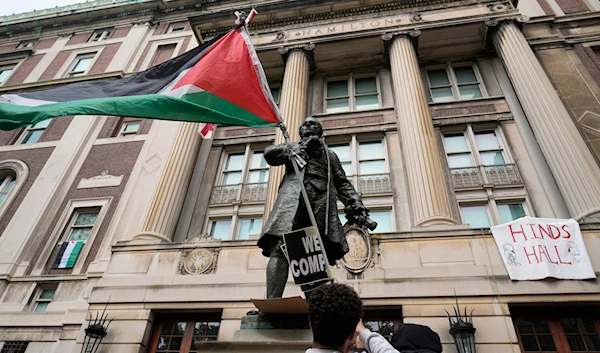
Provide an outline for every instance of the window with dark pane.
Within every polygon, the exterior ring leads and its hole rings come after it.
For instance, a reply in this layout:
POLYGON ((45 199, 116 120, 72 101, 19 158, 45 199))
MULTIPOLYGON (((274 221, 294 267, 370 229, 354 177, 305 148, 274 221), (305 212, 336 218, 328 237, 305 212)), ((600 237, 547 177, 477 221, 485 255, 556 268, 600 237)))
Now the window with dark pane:
POLYGON ((194 325, 193 338, 191 343, 190 352, 197 352, 194 342, 199 341, 216 341, 218 334, 220 326, 220 321, 202 321, 200 322, 195 322, 194 325))
POLYGON ((159 315, 159 318, 155 326, 148 353, 182 353, 197 352, 194 342, 199 341, 216 341, 220 325, 219 315, 211 313, 204 318, 202 316, 185 314, 179 315, 159 315), (160 320, 161 316, 165 320, 160 320))
POLYGON ((73 217, 74 219, 72 224, 70 228, 69 235, 66 241, 76 241, 80 240, 87 241, 92 231, 94 225, 98 217, 100 209, 82 209, 76 211, 73 217))
POLYGON ((568 342, 570 349, 574 352, 593 352, 600 351, 600 336, 593 320, 588 318, 562 318, 560 321, 568 342))
POLYGON ((534 319, 530 320, 522 319, 515 319, 514 322, 523 347, 524 352, 541 352, 556 351, 556 347, 554 343, 548 320, 542 319, 534 319))
POLYGON ((389 341, 391 341, 391 338, 394 331, 394 322, 391 320, 373 320, 371 321, 365 321, 364 323, 365 327, 369 329, 370 331, 379 333, 389 341))
POLYGON ((0 351, 0 353, 25 353, 26 350, 29 342, 25 341, 6 341, 0 351))

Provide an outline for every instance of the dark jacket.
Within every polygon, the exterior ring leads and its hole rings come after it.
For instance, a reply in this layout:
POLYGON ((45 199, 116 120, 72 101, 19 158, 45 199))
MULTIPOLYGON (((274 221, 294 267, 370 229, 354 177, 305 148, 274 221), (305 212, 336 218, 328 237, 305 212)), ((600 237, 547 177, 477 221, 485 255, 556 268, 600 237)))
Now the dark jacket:
POLYGON ((442 347, 439 335, 428 327, 426 326, 414 324, 402 324, 393 334, 391 343, 394 348, 402 353, 442 353, 442 347))
POLYGON ((308 165, 300 170, 300 175, 296 175, 288 157, 290 147, 299 150, 299 143, 292 142, 290 146, 283 144, 266 147, 264 157, 268 164, 272 166, 286 165, 286 171, 284 177, 279 187, 277 199, 268 219, 265 223, 258 244, 263 250, 263 255, 269 257, 272 250, 283 234, 291 231, 301 195, 301 184, 305 184, 319 230, 330 264, 334 264, 336 260, 341 259, 348 251, 348 246, 338 214, 336 201, 337 197, 344 205, 352 197, 362 204, 359 196, 352 185, 348 180, 337 156, 333 151, 327 149, 330 165, 329 178, 327 174, 326 154, 312 160, 308 157, 308 165), (325 232, 326 217, 328 217, 328 231, 325 232), (329 195, 327 195, 327 183, 329 179, 329 195), (305 181, 305 175, 311 175, 310 179, 305 181))

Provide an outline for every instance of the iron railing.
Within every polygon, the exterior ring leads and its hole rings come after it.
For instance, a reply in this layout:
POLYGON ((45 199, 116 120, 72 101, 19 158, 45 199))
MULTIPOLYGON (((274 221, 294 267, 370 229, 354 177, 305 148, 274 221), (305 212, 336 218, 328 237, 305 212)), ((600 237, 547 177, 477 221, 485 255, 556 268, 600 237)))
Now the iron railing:
POLYGON ((507 185, 522 184, 523 182, 518 167, 514 164, 505 164, 501 165, 497 165, 459 168, 450 168, 454 189, 477 187, 484 185, 498 185, 496 186, 507 185))

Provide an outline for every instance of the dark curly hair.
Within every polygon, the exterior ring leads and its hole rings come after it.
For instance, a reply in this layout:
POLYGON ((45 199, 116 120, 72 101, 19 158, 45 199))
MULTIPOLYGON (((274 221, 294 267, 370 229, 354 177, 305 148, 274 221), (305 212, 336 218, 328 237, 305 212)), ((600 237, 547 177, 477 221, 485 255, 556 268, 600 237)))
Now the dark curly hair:
POLYGON ((354 289, 347 285, 333 283, 328 285, 323 285, 311 292, 308 299, 309 307, 309 321, 312 329, 314 342, 315 342, 327 347, 339 347, 343 345, 346 340, 355 329, 362 315, 362 301, 354 289))

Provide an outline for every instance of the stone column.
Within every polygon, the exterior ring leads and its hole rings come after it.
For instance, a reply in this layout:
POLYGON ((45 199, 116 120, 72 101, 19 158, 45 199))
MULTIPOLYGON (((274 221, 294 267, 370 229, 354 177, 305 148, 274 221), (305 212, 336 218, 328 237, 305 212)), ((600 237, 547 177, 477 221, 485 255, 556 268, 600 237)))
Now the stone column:
POLYGON ((154 238, 166 242, 170 242, 172 238, 185 197, 185 193, 188 187, 201 140, 201 136, 198 131, 198 123, 183 122, 179 128, 167 160, 165 168, 161 176, 143 225, 142 231, 133 238, 154 238))
MULTIPOLYGON (((298 131, 307 114, 310 65, 310 51, 314 48, 315 44, 309 43, 310 44, 279 48, 279 53, 283 55, 286 62, 283 81, 281 89, 280 110, 290 136, 291 141, 299 141, 299 136, 298 131)), ((271 167, 270 171, 265 204, 264 221, 266 221, 271 210, 275 203, 279 185, 283 177, 285 170, 283 165, 279 167, 271 167)), ((278 128, 276 135, 274 144, 280 144, 284 142, 283 134, 278 128)))
POLYGON ((444 169, 440 155, 440 148, 437 142, 422 79, 420 73, 417 56, 413 41, 419 35, 421 31, 413 31, 381 35, 383 40, 390 41, 389 54, 396 109, 409 188, 413 222, 414 226, 425 226, 437 224, 457 224, 453 218, 448 189, 444 174, 444 169))
MULTIPOLYGON (((511 79, 513 86, 537 140, 567 204, 572 217, 578 220, 600 212, 600 170, 568 112, 521 31, 512 20, 499 22, 492 20, 487 25, 498 27, 492 37, 494 45, 511 79)), ((516 20, 523 22, 528 18, 521 17, 516 20)))

